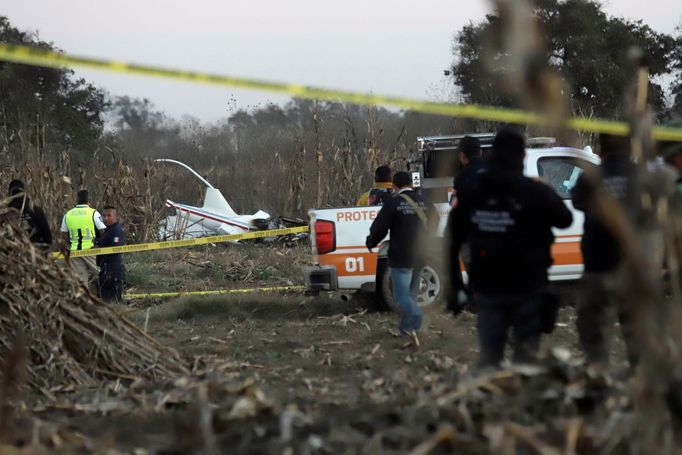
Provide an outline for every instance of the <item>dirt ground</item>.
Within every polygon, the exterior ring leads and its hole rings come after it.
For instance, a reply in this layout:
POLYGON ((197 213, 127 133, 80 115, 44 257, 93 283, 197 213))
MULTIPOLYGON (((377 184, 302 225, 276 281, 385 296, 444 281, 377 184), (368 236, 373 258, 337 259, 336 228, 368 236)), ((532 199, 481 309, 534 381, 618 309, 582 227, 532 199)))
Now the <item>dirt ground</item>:
MULTIPOLYGON (((477 354, 475 317, 467 312, 455 318, 438 308, 429 309, 419 342, 397 335, 397 314, 366 312, 362 297, 344 301, 337 295, 305 296, 297 293, 136 300, 116 310, 163 343, 180 351, 193 374, 161 384, 142 384, 116 380, 91 390, 57 390, 52 401, 37 396, 32 404, 35 417, 67 426, 102 446, 132 453, 406 453, 416 448, 448 421, 448 416, 427 405, 473 374, 470 368, 477 354)), ((212 252, 167 251, 158 257, 140 256, 127 263, 139 292, 175 289, 219 288, 301 283, 300 271, 309 262, 307 247, 279 248, 252 245, 212 252), (270 258, 265 274, 261 261, 270 258)), ((562 309, 555 333, 545 341, 544 351, 558 346, 578 357, 573 310, 569 307, 562 309)), ((484 441, 473 439, 460 446, 461 453, 486 453, 484 441)), ((622 349, 617 345, 615 362, 622 367, 622 349)))

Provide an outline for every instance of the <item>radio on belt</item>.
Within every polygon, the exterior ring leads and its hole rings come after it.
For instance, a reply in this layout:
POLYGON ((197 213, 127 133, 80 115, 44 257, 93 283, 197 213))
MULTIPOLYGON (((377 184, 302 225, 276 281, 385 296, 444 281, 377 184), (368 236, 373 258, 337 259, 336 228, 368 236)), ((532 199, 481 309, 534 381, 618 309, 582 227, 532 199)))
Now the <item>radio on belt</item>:
POLYGON ((417 188, 421 187, 421 180, 420 173, 415 171, 415 172, 410 173, 412 174, 412 184, 413 188, 417 188))

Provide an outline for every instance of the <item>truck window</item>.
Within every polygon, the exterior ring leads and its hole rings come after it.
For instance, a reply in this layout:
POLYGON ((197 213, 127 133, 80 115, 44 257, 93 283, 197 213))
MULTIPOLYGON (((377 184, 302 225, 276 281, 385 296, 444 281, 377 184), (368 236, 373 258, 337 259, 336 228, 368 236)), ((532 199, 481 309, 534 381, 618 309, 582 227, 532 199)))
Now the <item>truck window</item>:
POLYGON ((423 153, 423 161, 424 165, 423 170, 424 178, 433 178, 452 177, 459 166, 457 152, 453 150, 430 150, 423 153))
POLYGON ((571 199, 571 190, 575 185, 579 177, 586 168, 595 166, 587 161, 579 159, 564 157, 546 157, 538 160, 538 176, 542 179, 550 186, 551 186, 562 199, 571 199))

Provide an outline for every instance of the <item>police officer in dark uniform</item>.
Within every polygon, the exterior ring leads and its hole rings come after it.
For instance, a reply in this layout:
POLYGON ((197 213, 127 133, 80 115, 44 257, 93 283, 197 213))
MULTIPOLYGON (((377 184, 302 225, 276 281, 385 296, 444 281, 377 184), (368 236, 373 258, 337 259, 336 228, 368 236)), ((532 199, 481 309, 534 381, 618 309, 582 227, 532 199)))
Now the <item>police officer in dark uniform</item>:
POLYGON ((637 359, 634 335, 633 321, 624 307, 625 296, 622 292, 622 254, 617 240, 601 220, 594 205, 596 192, 603 191, 617 202, 629 220, 634 225, 640 225, 640 184, 638 168, 630 156, 630 147, 628 138, 602 134, 599 139, 600 143, 599 151, 602 161, 596 173, 583 173, 572 190, 574 208, 585 212, 584 228, 581 246, 584 262, 584 273, 582 279, 582 294, 576 306, 577 318, 576 322, 580 343, 589 363, 604 366, 608 365, 611 331, 615 316, 618 316, 630 363, 634 365, 637 359))
POLYGON ((671 211, 673 215, 679 218, 682 218, 682 142, 665 141, 659 144, 661 154, 664 159, 673 169, 677 171, 677 178, 675 186, 675 191, 673 195, 673 201, 671 207, 671 211))
MULTIPOLYGON (((479 140, 472 136, 465 136, 458 144, 459 161, 462 166, 462 168, 453 179, 453 193, 450 202, 451 206, 454 207, 458 204, 458 196, 461 196, 466 189, 471 187, 483 169, 483 163, 481 146, 479 140)), ((458 312, 464 308, 471 296, 464 289, 461 273, 456 287, 462 291, 460 295, 463 301, 458 303, 459 308, 451 308, 458 312)), ((462 245, 460 252, 460 259, 467 270, 470 264, 470 253, 467 245, 462 245)))
MULTIPOLYGON (((100 268, 99 279, 99 284, 100 296, 104 302, 109 302, 114 301, 119 302, 123 302, 123 287, 125 279, 125 268, 122 259, 122 254, 97 255, 96 262, 100 268)), ((122 229, 118 221, 117 212, 116 208, 112 206, 106 206, 103 211, 102 218, 106 228, 104 232, 96 242, 96 246, 101 248, 119 246, 125 245, 125 237, 122 229)))
MULTIPOLYGON (((456 283, 459 263, 457 258, 462 244, 468 239, 471 255, 469 283, 474 294, 480 350, 479 367, 496 366, 502 361, 510 329, 513 330, 514 361, 521 362, 533 361, 537 352, 543 327, 548 269, 552 263, 551 248, 554 239, 552 227, 565 228, 571 225, 572 214, 558 195, 548 185, 523 176, 523 162, 525 155, 525 142, 523 134, 515 128, 506 127, 495 136, 491 155, 485 169, 461 196, 449 216, 448 233, 451 242, 448 256, 452 280, 456 283)), ((456 298, 457 292, 451 292, 447 299, 456 298)))
POLYGON ((480 142, 477 138, 470 136, 464 136, 458 145, 459 158, 462 168, 453 179, 453 193, 451 205, 456 205, 457 197, 465 188, 471 184, 483 168, 483 162, 480 142))
POLYGON ((401 319, 398 330, 403 334, 411 334, 421 329, 423 314, 416 302, 416 294, 418 282, 418 270, 420 266, 418 254, 418 240, 424 233, 427 223, 427 217, 424 206, 424 202, 420 195, 413 190, 411 176, 406 172, 397 172, 393 178, 393 184, 399 192, 385 202, 371 226, 369 235, 366 240, 366 245, 370 250, 378 245, 387 235, 390 230, 390 242, 388 250, 388 258, 394 298, 401 307, 401 319))
MULTIPOLYGON (((672 231, 674 237, 672 243, 672 250, 667 254, 674 257, 676 250, 678 257, 678 265, 682 260, 682 221, 682 142, 664 142, 659 145, 663 157, 672 168, 677 171, 677 179, 675 183, 675 188, 671 200, 670 208, 672 231)), ((677 282, 682 282, 682 267, 677 266, 677 272, 678 276, 676 278, 677 282)), ((679 125, 682 126, 682 121, 679 125)))
POLYGON ((24 183, 20 180, 12 180, 9 185, 9 194, 12 198, 8 206, 13 208, 20 213, 22 220, 25 224, 29 236, 32 243, 48 248, 52 242, 52 235, 50 227, 42 208, 33 204, 26 194, 24 183))

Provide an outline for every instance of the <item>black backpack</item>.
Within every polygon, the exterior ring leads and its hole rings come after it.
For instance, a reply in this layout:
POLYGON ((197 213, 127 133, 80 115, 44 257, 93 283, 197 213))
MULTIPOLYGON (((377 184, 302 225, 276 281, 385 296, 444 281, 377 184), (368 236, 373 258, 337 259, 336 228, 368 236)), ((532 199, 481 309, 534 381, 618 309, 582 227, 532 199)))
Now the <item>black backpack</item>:
POLYGON ((369 193, 368 198, 368 206, 380 206, 384 204, 393 194, 391 189, 385 188, 372 188, 369 193))

